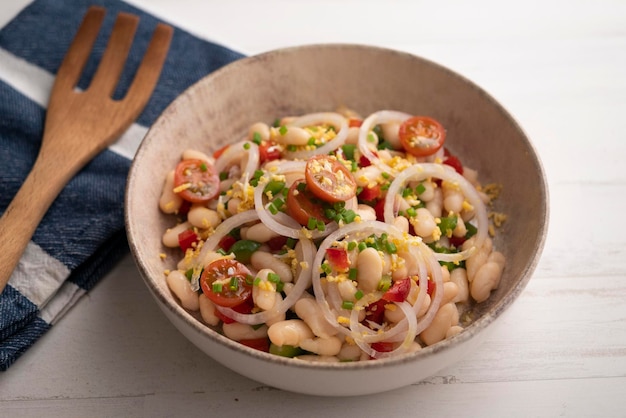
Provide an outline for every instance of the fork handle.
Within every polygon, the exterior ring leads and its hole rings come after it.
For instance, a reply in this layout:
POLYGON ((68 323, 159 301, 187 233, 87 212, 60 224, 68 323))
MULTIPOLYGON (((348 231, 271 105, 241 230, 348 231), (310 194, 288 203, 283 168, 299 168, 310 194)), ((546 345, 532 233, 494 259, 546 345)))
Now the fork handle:
POLYGON ((62 164, 55 163, 54 158, 41 158, 46 152, 42 149, 30 173, 0 219, 0 294, 9 280, 38 225, 55 199, 78 168, 65 166, 64 170, 62 164))

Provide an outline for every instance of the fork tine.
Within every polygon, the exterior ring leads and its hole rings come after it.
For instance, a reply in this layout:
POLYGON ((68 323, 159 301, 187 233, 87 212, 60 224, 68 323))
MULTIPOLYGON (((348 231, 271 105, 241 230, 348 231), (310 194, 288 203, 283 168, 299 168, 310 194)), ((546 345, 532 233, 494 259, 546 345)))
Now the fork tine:
POLYGON ((68 90, 73 89, 76 85, 87 61, 89 57, 94 43, 97 37, 106 12, 104 8, 96 6, 91 6, 86 13, 80 26, 57 72, 57 76, 55 80, 56 87, 68 90))
POLYGON ((140 110, 146 104, 158 80, 169 49, 173 33, 173 28, 165 24, 159 23, 154 32, 151 41, 125 97, 124 101, 131 100, 136 103, 140 110))
POLYGON ((133 40, 139 21, 137 16, 125 13, 119 13, 116 20, 105 50, 97 70, 88 89, 110 97, 114 91, 124 67, 127 57, 132 45, 133 40))

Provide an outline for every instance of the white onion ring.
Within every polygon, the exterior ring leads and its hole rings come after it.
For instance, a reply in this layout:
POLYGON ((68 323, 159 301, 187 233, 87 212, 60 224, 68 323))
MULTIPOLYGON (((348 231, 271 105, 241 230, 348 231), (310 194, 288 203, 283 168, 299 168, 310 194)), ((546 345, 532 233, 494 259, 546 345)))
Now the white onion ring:
POLYGON ((305 160, 315 155, 327 154, 335 150, 344 144, 347 137, 349 128, 347 119, 343 116, 337 113, 329 112, 315 113, 304 115, 294 120, 290 125, 300 127, 309 126, 329 122, 339 129, 336 135, 332 140, 313 150, 307 151, 301 151, 285 152, 285 157, 293 159, 300 159, 305 160))
POLYGON ((376 166, 382 171, 394 175, 396 174, 396 170, 392 168, 381 160, 371 151, 367 145, 367 138, 370 132, 377 124, 395 121, 403 122, 412 116, 403 112, 388 110, 382 110, 369 115, 363 122, 359 130, 358 145, 359 150, 372 164, 376 166))
POLYGON ((220 173, 234 161, 247 158, 245 167, 242 167, 243 172, 241 177, 243 178, 245 173, 248 173, 248 178, 252 178, 255 171, 259 168, 260 154, 258 145, 248 140, 242 140, 232 145, 228 146, 215 162, 214 166, 217 172, 220 173), (244 147, 248 144, 248 149, 244 148, 244 147))
POLYGON ((311 281, 311 271, 315 249, 314 245, 309 239, 301 239, 303 255, 303 261, 308 264, 302 268, 294 286, 285 299, 278 303, 270 310, 265 311, 253 314, 244 314, 237 312, 230 308, 227 308, 216 305, 217 309, 226 316, 238 322, 251 325, 261 324, 266 322, 276 316, 285 312, 292 307, 310 285, 311 281))
MULTIPOLYGON (((222 238, 230 233, 235 228, 249 222, 259 219, 255 211, 246 211, 235 215, 225 220, 219 225, 217 227, 214 232, 205 242, 196 259, 197 260, 203 260, 205 257, 208 251, 214 251, 222 238)), ((195 269, 191 279, 191 284, 192 290, 196 291, 199 290, 199 274, 201 269, 195 269)))
POLYGON ((414 165, 400 172, 389 186, 384 206, 384 219, 386 223, 392 223, 395 217, 393 208, 395 198, 399 193, 402 187, 410 180, 421 180, 433 177, 458 184, 463 194, 475 210, 475 215, 478 222, 476 238, 474 245, 468 249, 457 253, 446 254, 440 253, 436 253, 435 257, 440 261, 453 262, 459 262, 468 258, 482 245, 487 236, 488 230, 488 221, 486 208, 482 200, 476 190, 464 177, 459 174, 451 167, 444 164, 430 163, 423 163, 414 165))

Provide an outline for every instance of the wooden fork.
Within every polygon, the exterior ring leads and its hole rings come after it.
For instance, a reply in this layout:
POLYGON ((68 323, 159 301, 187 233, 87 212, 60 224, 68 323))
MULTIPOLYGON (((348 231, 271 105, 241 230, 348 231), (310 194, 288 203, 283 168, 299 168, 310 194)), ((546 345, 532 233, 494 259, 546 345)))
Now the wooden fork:
POLYGON ((125 13, 119 13, 105 51, 91 83, 85 91, 77 91, 75 87, 87 61, 106 12, 104 8, 94 6, 89 9, 59 69, 52 90, 47 111, 42 143, 34 166, 0 220, 0 293, 4 289, 22 254, 41 220, 54 200, 69 181, 84 165, 118 138, 138 116, 148 101, 157 82, 170 45, 173 30, 169 25, 159 24, 155 29, 152 39, 127 93, 122 100, 113 100, 112 96, 128 55, 139 20, 137 16, 125 13))

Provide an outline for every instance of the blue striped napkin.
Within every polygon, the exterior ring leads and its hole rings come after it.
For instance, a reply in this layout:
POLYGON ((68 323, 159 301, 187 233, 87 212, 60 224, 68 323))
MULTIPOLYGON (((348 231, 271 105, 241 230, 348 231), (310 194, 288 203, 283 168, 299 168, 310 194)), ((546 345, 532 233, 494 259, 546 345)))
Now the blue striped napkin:
MULTIPOLYGON (((53 325, 87 292, 99 281, 128 250, 124 229, 123 200, 126 178, 132 156, 148 128, 170 102, 182 91, 205 75, 243 55, 213 43, 199 39, 177 28, 174 33, 170 51, 158 85, 145 110, 134 125, 112 146, 97 157, 70 182, 51 207, 37 230, 8 285, 0 296, 0 370, 5 370, 53 325)), ((131 82, 133 69, 137 68, 157 22, 155 18, 119 0, 36 0, 30 4, 0 31, 0 167, 0 212, 4 211, 22 183, 35 160, 42 136, 46 105, 55 74, 88 7, 93 4, 104 6, 108 12, 93 55, 78 86, 85 89, 104 49, 117 12, 124 11, 139 15, 141 20, 120 89, 124 90, 131 82)))

